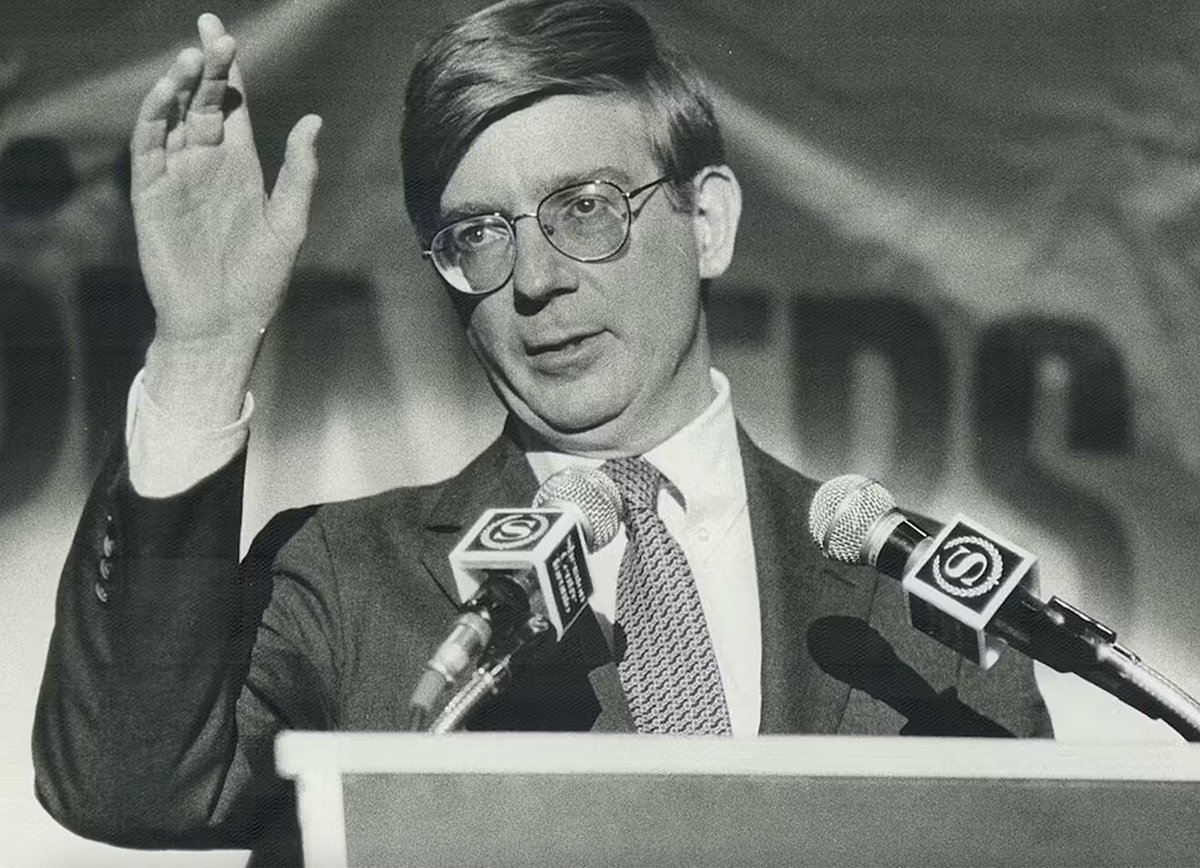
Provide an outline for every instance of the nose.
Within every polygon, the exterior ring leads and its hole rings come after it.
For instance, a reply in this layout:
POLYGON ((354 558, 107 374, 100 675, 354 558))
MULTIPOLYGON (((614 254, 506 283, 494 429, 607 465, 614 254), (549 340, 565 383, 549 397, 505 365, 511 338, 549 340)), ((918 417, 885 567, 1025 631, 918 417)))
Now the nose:
POLYGON ((573 291, 577 288, 577 275, 573 261, 552 246, 538 225, 536 215, 523 213, 513 220, 516 237, 516 258, 513 271, 513 287, 519 305, 522 300, 541 306, 556 295, 573 291))

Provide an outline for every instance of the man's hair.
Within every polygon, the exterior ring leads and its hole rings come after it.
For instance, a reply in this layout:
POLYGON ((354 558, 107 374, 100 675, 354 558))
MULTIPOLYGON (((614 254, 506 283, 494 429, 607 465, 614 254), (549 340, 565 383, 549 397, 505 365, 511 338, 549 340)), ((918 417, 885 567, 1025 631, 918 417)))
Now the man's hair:
POLYGON ((671 179, 679 207, 691 208, 691 178, 705 166, 724 164, 724 147, 710 101, 698 76, 683 57, 661 42, 641 13, 616 0, 507 0, 484 9, 448 27, 431 40, 409 79, 405 101, 405 117, 401 139, 406 208, 421 240, 427 242, 436 229, 440 198, 460 159, 486 127, 504 117, 553 95, 605 95, 631 98, 641 105, 653 154, 663 173, 671 179))

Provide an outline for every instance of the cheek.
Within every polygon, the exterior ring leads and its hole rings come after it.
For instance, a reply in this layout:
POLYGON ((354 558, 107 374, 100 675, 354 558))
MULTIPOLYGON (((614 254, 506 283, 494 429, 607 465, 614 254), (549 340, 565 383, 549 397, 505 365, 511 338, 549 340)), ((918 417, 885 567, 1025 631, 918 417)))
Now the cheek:
POLYGON ((654 274, 655 282, 660 284, 683 285, 691 288, 699 282, 699 257, 692 219, 688 214, 672 212, 669 218, 661 220, 648 232, 642 246, 644 266, 654 274))
POLYGON ((699 260, 690 227, 686 224, 672 231, 656 233, 649 242, 638 266, 639 278, 635 283, 640 295, 630 306, 637 309, 647 328, 665 328, 673 330, 672 324, 687 323, 699 308, 699 260))
POLYGON ((503 357, 509 341, 508 321, 502 307, 503 301, 498 294, 484 299, 476 305, 465 319, 467 341, 480 359, 498 359, 503 357))

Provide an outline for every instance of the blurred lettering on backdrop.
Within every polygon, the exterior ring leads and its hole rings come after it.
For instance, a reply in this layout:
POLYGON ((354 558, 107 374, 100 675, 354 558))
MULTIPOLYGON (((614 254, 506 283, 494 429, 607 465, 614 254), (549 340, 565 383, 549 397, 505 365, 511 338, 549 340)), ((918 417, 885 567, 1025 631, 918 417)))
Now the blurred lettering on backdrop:
MULTIPOLYGON (((1200 523, 1200 270, 1200 98, 1200 12, 1187 3, 983 2, 763 2, 735 8, 712 0, 640 4, 708 74, 748 205, 733 270, 711 289, 709 313, 718 365, 732 377, 736 407, 752 434, 779 456, 819 478, 852 470, 878 476, 906 505, 945 518, 962 508, 1044 555, 1042 584, 1116 626, 1131 646, 1196 692, 1200 671, 1184 644, 1198 615, 1189 554, 1200 523)), ((258 369, 246 528, 250 534, 278 508, 448 476, 491 439, 501 417, 403 217, 397 143, 404 80, 418 36, 479 3, 274 2, 211 4, 240 39, 255 129, 269 172, 279 165, 286 129, 306 110, 325 116, 315 213, 291 293, 258 369)), ((153 318, 138 271, 126 196, 125 138, 141 95, 192 30, 191 4, 70 4, 57 0, 0 39, 0 527, 47 501, 79 505, 107 442, 120 435, 126 389, 152 333, 153 318)), ((52 588, 71 528, 65 518, 39 558, 40 574, 2 578, 52 588)), ((43 636, 31 651, 30 668, 40 667, 43 636)))

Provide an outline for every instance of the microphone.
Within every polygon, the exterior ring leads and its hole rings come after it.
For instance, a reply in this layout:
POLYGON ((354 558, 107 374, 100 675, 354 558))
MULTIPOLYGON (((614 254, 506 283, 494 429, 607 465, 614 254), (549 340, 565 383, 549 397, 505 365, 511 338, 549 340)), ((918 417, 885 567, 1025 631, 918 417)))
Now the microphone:
POLYGON ((1045 604, 1026 588, 1036 562, 1031 554, 961 514, 932 537, 896 508, 893 498, 879 483, 858 475, 846 475, 827 481, 817 492, 810 507, 809 529, 813 539, 827 557, 847 563, 867 565, 902 582, 912 625, 985 668, 991 668, 1007 645, 1058 671, 1074 673, 1154 719, 1161 719, 1190 741, 1200 741, 1200 703, 1116 641, 1115 632, 1054 595, 1045 604))
POLYGON ((830 480, 818 489, 809 511, 809 533, 826 556, 845 563, 867 565, 901 582, 909 608, 910 624, 986 669, 994 665, 1007 645, 1060 671, 1078 672, 1096 663, 1095 644, 1115 641, 1116 633, 1056 597, 1043 604, 1027 587, 1035 573, 1035 556, 961 514, 932 537, 897 508, 893 497, 879 482, 849 473, 830 480))
POLYGON ((814 620, 807 631, 807 645, 810 655, 819 668, 832 677, 884 703, 907 719, 900 735, 936 736, 943 735, 996 737, 1012 737, 1012 733, 998 723, 974 710, 958 699, 956 688, 952 687, 939 693, 915 670, 899 658, 890 644, 873 628, 859 618, 831 615, 814 620))
POLYGON ((533 636, 553 630, 559 640, 586 606, 593 587, 585 552, 605 547, 617 534, 623 517, 622 499, 614 481, 597 469, 568 468, 549 477, 538 490, 531 507, 488 509, 448 555, 458 586, 474 590, 455 620, 448 635, 429 660, 409 703, 411 707, 428 711, 444 689, 476 665, 488 649, 509 654, 533 636))

